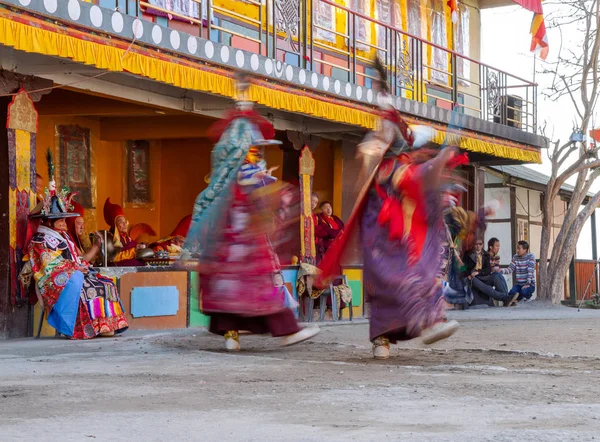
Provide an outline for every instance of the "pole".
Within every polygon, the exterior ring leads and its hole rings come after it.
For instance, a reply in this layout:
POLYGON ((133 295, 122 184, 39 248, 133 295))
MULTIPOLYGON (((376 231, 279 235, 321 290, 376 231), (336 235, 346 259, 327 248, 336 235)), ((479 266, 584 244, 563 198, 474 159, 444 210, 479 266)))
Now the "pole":
MULTIPOLYGON (((592 253, 594 261, 598 261, 597 239, 596 224, 596 211, 592 212, 591 219, 592 241, 592 253)), ((600 292, 597 267, 595 267, 596 284, 596 293, 600 292)))
POLYGON ((108 232, 104 231, 104 240, 103 244, 104 248, 104 254, 103 252, 104 258, 104 266, 106 269, 107 265, 107 233, 108 232))
MULTIPOLYGON (((576 305, 577 303, 576 283, 575 270, 575 257, 576 253, 575 253, 570 263, 569 268, 569 280, 570 302, 571 305, 576 305)), ((570 200, 567 204, 567 208, 571 204, 570 200)))
POLYGON ((575 261, 574 257, 571 261, 569 268, 569 280, 570 300, 570 304, 573 305, 577 305, 577 290, 576 286, 575 265, 575 261))

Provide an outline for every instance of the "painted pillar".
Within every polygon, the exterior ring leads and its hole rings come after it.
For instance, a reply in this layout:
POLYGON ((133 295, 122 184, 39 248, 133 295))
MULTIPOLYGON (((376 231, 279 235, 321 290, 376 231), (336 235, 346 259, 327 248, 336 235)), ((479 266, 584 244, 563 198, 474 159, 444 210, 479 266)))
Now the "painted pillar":
POLYGON ((26 91, 22 88, 9 104, 7 123, 9 158, 9 187, 8 191, 9 205, 9 252, 10 274, 10 296, 12 306, 27 302, 28 293, 22 293, 18 278, 19 273, 22 268, 23 258, 27 253, 25 249, 26 245, 29 212, 36 206, 36 138, 38 119, 38 115, 33 103, 26 91))
POLYGON ((301 240, 301 252, 300 261, 306 263, 315 264, 316 258, 316 252, 314 232, 314 225, 312 216, 311 201, 313 177, 315 170, 315 163, 313 155, 307 145, 302 150, 299 162, 299 172, 301 200, 301 224, 300 228, 301 240))
MULTIPOLYGON (((6 130, 0 132, 0 186, 3 190, 0 194, 0 255, 5 259, 0 259, 0 339, 27 336, 30 331, 29 322, 30 310, 27 300, 27 294, 21 292, 18 280, 24 249, 29 211, 35 204, 35 180, 36 176, 35 157, 35 147, 37 127, 37 115, 32 100, 22 88, 14 97, 0 97, 0 119, 6 122, 6 130)), ((0 81, 0 89, 10 93, 17 89, 11 89, 16 81, 11 78, 0 81)))

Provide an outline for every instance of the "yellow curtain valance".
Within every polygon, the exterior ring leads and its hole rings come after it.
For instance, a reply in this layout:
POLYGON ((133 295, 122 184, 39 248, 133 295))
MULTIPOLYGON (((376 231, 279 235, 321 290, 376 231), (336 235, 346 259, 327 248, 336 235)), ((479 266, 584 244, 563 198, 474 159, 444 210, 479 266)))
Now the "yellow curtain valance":
POLYGON ((432 141, 438 144, 442 144, 446 143, 450 145, 454 145, 468 151, 486 154, 498 157, 516 160, 528 163, 534 163, 541 164, 541 155, 539 151, 531 150, 527 150, 517 146, 510 146, 498 144, 484 139, 466 136, 459 134, 448 134, 442 131, 436 130, 434 138, 432 141))
MULTIPOLYGON (((22 51, 71 59, 71 60, 115 72, 127 72, 186 89, 201 91, 234 98, 235 94, 234 80, 230 77, 200 69, 199 65, 189 62, 189 64, 161 59, 159 54, 154 54, 150 51, 143 53, 118 47, 114 42, 98 43, 89 38, 85 40, 65 34, 63 28, 61 33, 22 23, 0 16, 0 43, 22 51)), ((260 84, 265 82, 260 82, 250 89, 250 98, 259 104, 276 109, 307 114, 319 118, 372 129, 376 125, 377 117, 364 105, 363 110, 315 98, 303 91, 297 90, 299 95, 289 92, 277 91, 260 84)))
MULTIPOLYGON (((115 72, 128 72, 178 87, 235 98, 234 80, 224 71, 220 73, 212 72, 198 64, 170 57, 155 51, 137 48, 127 51, 127 44, 83 33, 31 18, 24 19, 21 15, 0 9, 0 44, 27 52, 70 59, 76 62, 115 72)), ((344 102, 331 97, 321 96, 299 89, 295 90, 263 81, 258 79, 249 90, 250 99, 266 107, 308 115, 323 119, 370 129, 377 128, 378 117, 373 109, 367 106, 344 102)), ((540 151, 532 151, 461 135, 456 144, 463 149, 526 162, 541 163, 540 151)), ((436 136, 438 140, 445 140, 445 132, 439 129, 436 136)))

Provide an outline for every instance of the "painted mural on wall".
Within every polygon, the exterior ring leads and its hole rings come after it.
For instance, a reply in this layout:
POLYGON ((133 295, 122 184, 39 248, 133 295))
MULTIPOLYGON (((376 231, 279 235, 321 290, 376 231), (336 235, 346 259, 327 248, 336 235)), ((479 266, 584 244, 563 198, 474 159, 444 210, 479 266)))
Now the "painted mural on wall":
POLYGON ((58 140, 58 153, 60 161, 60 185, 68 187, 73 192, 78 192, 77 201, 85 208, 94 208, 93 199, 91 168, 91 156, 90 129, 77 126, 57 126, 58 140))
POLYGON ((126 203, 143 204, 151 203, 150 186, 150 156, 149 142, 142 140, 137 140, 133 141, 129 141, 127 147, 127 164, 126 203))

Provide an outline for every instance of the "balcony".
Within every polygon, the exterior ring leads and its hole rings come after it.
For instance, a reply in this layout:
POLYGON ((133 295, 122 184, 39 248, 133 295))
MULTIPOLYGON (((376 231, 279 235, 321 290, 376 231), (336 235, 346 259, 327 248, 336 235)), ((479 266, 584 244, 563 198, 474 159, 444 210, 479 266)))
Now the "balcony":
POLYGON ((122 12, 219 43, 274 59, 303 70, 327 76, 334 80, 334 84, 325 83, 321 89, 325 92, 338 92, 335 80, 351 83, 357 87, 356 93, 349 97, 375 104, 377 99, 370 90, 376 75, 372 61, 377 54, 388 67, 388 80, 393 96, 450 110, 486 121, 511 127, 524 132, 535 133, 537 128, 537 89, 536 84, 485 64, 404 31, 328 0, 265 0, 261 1, 191 0, 191 9, 175 11, 158 6, 158 1, 99 0, 99 6, 116 8, 122 12), (311 11, 315 11, 315 20, 311 20, 311 11))

